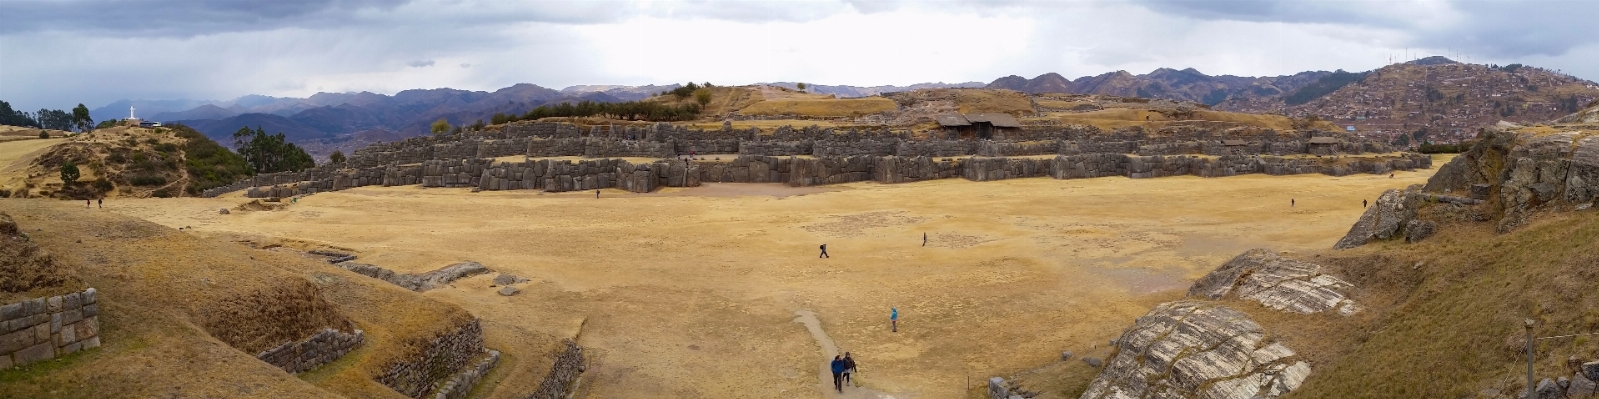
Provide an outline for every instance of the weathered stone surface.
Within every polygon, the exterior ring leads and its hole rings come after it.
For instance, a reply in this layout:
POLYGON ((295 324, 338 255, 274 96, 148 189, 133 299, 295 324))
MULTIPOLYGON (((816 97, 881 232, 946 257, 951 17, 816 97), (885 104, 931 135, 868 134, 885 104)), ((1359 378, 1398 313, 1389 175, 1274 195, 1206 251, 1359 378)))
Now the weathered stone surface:
POLYGON ((516 295, 520 290, 514 287, 506 286, 498 289, 498 294, 502 296, 511 296, 516 295))
POLYGON ((565 348, 556 356, 556 360, 550 371, 541 382, 536 390, 526 398, 533 399, 556 398, 565 398, 573 391, 574 384, 586 367, 585 359, 583 355, 583 349, 568 339, 565 343, 565 348))
POLYGON ((219 210, 219 214, 226 215, 230 214, 230 211, 226 208, 220 208, 219 210))
POLYGON ((1535 398, 1540 399, 1564 399, 1564 393, 1563 391, 1554 380, 1546 378, 1538 383, 1534 392, 1535 398))
POLYGON ((50 342, 46 341, 16 352, 12 355, 14 363, 19 366, 46 360, 53 359, 56 355, 56 346, 50 342))
MULTIPOLYGON (((289 373, 301 373, 338 359, 364 342, 364 332, 358 329, 348 333, 328 328, 299 341, 283 343, 277 347, 260 353, 256 357, 289 373)), ((98 341, 93 342, 98 346, 98 341)))
POLYGON ((1594 362, 1590 362, 1582 364, 1582 373, 1587 376, 1590 380, 1599 381, 1599 360, 1594 362))
POLYGON ((5 370, 14 367, 14 364, 12 360, 10 355, 0 355, 0 370, 5 370))
POLYGON ((1334 276, 1323 274, 1321 265, 1285 258, 1268 249, 1253 249, 1239 255, 1197 281, 1190 288, 1188 296, 1209 299, 1220 299, 1231 293, 1235 293, 1237 297, 1255 301, 1273 309, 1305 314, 1317 313, 1353 304, 1343 292, 1353 285, 1334 276))
POLYGON ((991 377, 988 381, 988 387, 989 397, 992 399, 1004 399, 1009 397, 1009 389, 1004 378, 998 377, 991 377))
POLYGON ((1081 397, 1085 399, 1109 398, 1186 397, 1205 399, 1232 399, 1275 398, 1298 388, 1310 372, 1309 364, 1297 360, 1293 351, 1266 334, 1261 327, 1245 314, 1219 305, 1198 301, 1185 300, 1162 304, 1138 319, 1134 326, 1121 335, 1114 356, 1081 397))
POLYGON ((404 395, 414 398, 423 398, 434 392, 438 386, 464 368, 474 359, 484 352, 482 332, 480 321, 475 319, 452 332, 436 337, 416 358, 402 359, 385 367, 384 372, 373 378, 378 382, 404 395))
POLYGON ((1407 243, 1414 243, 1419 242, 1433 235, 1437 226, 1436 222, 1420 220, 1410 220, 1405 227, 1405 238, 1407 243))
POLYGON ((1363 214, 1344 237, 1335 244, 1334 249, 1346 249, 1360 246, 1374 240, 1384 240, 1398 236, 1405 224, 1416 217, 1417 211, 1423 199, 1420 185, 1414 185, 1404 190, 1391 189, 1384 192, 1363 214))
POLYGON ((470 261, 454 264, 443 268, 419 275, 411 274, 400 274, 378 266, 347 261, 336 263, 335 265, 353 272, 386 281, 399 286, 415 291, 424 291, 445 285, 458 279, 480 274, 492 272, 480 263, 470 261))
POLYGON ((1063 351, 1061 354, 1061 360, 1064 361, 1070 360, 1074 355, 1074 353, 1070 351, 1063 351))
POLYGON ((500 274, 493 279, 493 283, 496 285, 508 285, 522 283, 529 281, 528 279, 522 278, 509 274, 500 274))
POLYGON ((1087 357, 1082 359, 1085 363, 1092 367, 1099 368, 1103 363, 1102 359, 1091 357, 1087 357))
POLYGON ((1570 380, 1570 384, 1566 392, 1567 396, 1574 399, 1587 399, 1595 396, 1596 390, 1596 384, 1593 380, 1579 373, 1573 375, 1570 380))

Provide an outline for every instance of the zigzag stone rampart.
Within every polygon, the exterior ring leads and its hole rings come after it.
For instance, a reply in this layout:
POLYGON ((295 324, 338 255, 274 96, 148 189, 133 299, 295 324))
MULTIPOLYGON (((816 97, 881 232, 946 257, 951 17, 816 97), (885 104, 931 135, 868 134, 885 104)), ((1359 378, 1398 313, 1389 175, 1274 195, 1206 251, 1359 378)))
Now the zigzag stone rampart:
POLYGON ((1060 179, 1117 176, 1139 178, 1190 175, 1214 177, 1253 173, 1277 175, 1319 173, 1337 176, 1431 167, 1430 157, 1418 154, 1340 159, 1345 155, 1392 152, 1385 143, 1359 141, 1324 131, 1279 132, 1252 128, 1213 129, 1179 126, 1151 132, 1135 128, 1107 132, 1081 125, 1000 132, 994 140, 961 139, 952 133, 937 138, 913 139, 908 132, 781 127, 766 135, 754 129, 693 130, 666 124, 643 126, 594 126, 586 130, 566 123, 531 122, 506 125, 499 130, 441 137, 417 137, 398 142, 377 144, 358 150, 344 164, 327 164, 303 171, 259 175, 203 192, 207 197, 246 189, 251 198, 282 197, 367 186, 475 187, 482 190, 534 189, 552 192, 616 188, 645 193, 661 187, 697 186, 702 182, 772 182, 800 186, 867 181, 894 183, 960 177, 975 181, 1048 176, 1060 179), (495 158, 526 156, 521 162, 495 162, 495 158), (616 157, 661 159, 637 164, 616 157), (1316 137, 1333 137, 1335 143, 1310 143, 1316 137), (584 157, 580 160, 532 159, 550 157, 584 157), (695 154, 697 161, 680 161, 680 157, 695 154))

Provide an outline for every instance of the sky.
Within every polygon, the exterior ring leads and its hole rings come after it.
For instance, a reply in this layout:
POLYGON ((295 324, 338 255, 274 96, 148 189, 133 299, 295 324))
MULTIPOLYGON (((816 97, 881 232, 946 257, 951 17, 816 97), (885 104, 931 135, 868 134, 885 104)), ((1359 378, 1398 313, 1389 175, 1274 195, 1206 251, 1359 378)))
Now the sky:
POLYGON ((712 1, 288 0, 264 1, 140 0, 0 0, 0 98, 20 110, 67 109, 81 102, 93 108, 121 99, 226 100, 249 94, 303 97, 319 92, 367 91, 389 94, 408 89, 444 87, 490 91, 522 82, 558 89, 573 85, 632 85, 704 82, 731 84, 782 81, 864 86, 993 80, 1010 74, 1029 78, 1054 71, 1072 79, 1121 70, 1140 75, 1160 67, 1193 68, 1210 75, 1275 76, 1310 70, 1367 70, 1421 56, 1440 55, 1477 63, 1520 63, 1558 70, 1584 79, 1599 79, 1599 37, 1583 29, 1599 11, 1599 1, 1390 0, 1286 1, 1229 0, 1025 1, 876 1, 842 0, 736 2, 712 1))

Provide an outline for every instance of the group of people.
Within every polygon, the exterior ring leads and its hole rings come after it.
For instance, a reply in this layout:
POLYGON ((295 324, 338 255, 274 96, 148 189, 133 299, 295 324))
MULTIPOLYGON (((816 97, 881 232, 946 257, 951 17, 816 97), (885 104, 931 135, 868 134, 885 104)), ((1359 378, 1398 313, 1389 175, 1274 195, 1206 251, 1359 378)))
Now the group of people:
POLYGON ((848 351, 843 356, 835 356, 830 365, 836 390, 841 393, 844 385, 849 384, 853 384, 851 377, 857 370, 857 364, 848 351))

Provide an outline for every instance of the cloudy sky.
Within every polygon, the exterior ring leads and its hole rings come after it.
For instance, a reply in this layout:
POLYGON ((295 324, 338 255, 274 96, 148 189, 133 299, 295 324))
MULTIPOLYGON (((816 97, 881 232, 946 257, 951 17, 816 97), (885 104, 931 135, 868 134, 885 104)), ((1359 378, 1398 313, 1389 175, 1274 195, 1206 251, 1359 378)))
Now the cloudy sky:
POLYGON ((578 84, 644 84, 695 81, 722 84, 787 81, 860 86, 930 82, 990 81, 1005 75, 1033 76, 1054 71, 1071 78, 1119 70, 1142 74, 1159 67, 1195 68, 1207 74, 1277 75, 1309 70, 1368 70, 1411 55, 1444 55, 1480 63, 1522 63, 1560 70, 1586 79, 1599 79, 1599 37, 1584 29, 1599 12, 1599 1, 1252 1, 1131 0, 1127 1, 864 1, 840 0, 741 2, 695 1, 335 0, 217 1, 190 0, 0 0, 0 97, 19 109, 68 108, 80 102, 94 108, 119 99, 229 99, 248 94, 303 97, 318 92, 369 91, 388 94, 411 88, 493 89, 525 82, 557 89, 578 84))

